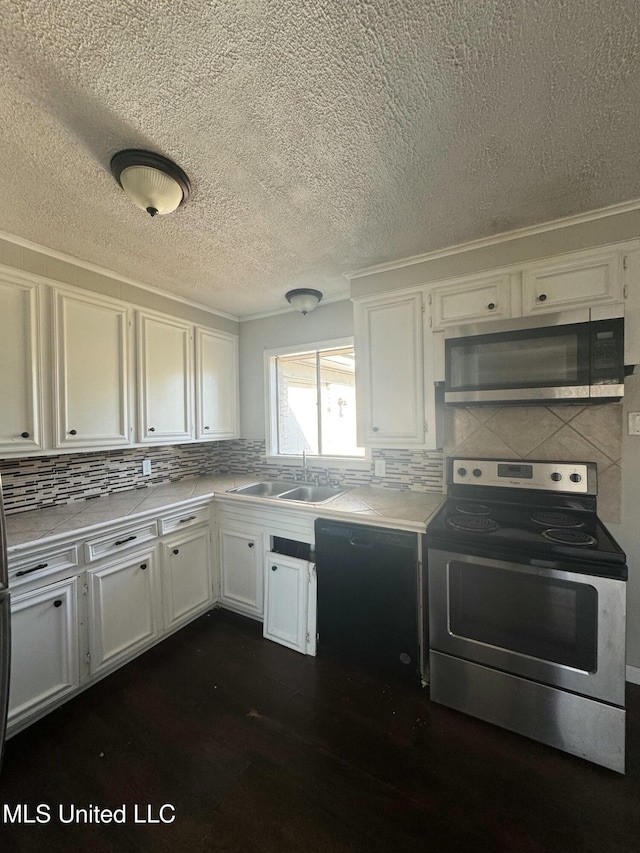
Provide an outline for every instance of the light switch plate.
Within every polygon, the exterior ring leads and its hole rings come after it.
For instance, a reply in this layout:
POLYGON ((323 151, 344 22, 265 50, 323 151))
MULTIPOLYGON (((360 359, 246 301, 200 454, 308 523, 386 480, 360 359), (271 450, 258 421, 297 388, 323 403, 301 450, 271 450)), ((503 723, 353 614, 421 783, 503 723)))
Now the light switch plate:
POLYGON ((640 435, 640 412, 628 412, 628 435, 640 435))
POLYGON ((376 459, 374 463, 374 473, 376 477, 384 477, 386 473, 386 463, 384 459, 376 459))
POLYGON ((142 463, 142 474, 146 476, 151 475, 151 460, 149 459, 145 459, 142 463))

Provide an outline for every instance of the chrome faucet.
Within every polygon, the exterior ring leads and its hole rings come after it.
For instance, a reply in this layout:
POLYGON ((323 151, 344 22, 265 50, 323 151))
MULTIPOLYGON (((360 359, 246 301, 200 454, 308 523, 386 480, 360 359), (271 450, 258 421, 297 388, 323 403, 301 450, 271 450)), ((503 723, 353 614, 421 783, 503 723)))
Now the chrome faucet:
POLYGON ((295 480, 299 480, 303 482, 307 482, 308 470, 306 454, 306 450, 302 450, 302 468, 300 472, 295 472, 294 477, 295 480))

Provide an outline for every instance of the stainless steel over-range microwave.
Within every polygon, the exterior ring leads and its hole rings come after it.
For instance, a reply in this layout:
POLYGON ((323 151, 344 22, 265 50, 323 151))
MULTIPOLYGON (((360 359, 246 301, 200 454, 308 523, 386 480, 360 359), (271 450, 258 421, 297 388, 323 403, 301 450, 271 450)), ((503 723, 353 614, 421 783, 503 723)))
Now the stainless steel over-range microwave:
POLYGON ((585 403, 619 399, 624 395, 624 320, 622 316, 609 316, 605 319, 596 319, 599 313, 582 310, 486 324, 452 328, 445 335, 445 403, 456 405, 487 404, 540 404, 556 402, 585 403))

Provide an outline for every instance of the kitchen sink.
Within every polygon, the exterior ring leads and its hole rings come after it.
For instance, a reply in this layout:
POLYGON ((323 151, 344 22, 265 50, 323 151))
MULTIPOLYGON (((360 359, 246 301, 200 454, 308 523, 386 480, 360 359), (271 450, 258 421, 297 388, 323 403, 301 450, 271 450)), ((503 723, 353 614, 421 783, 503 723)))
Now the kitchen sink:
POLYGON ((310 484, 305 484, 279 495, 279 499, 315 503, 322 503, 344 493, 346 489, 310 484))
POLYGON ((289 481, 263 481, 227 490, 230 493, 251 496, 273 498, 300 502, 317 503, 322 503, 344 493, 347 489, 311 484, 305 484, 297 486, 289 481))
POLYGON ((263 497, 276 497, 284 492, 291 490, 294 484, 290 481, 263 481, 227 490, 230 493, 243 494, 245 495, 263 497))

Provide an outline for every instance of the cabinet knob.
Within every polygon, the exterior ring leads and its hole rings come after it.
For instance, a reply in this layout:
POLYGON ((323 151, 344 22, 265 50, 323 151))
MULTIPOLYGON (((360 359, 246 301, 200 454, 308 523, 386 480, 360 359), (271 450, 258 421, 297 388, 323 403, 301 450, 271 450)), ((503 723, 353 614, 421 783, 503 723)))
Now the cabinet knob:
POLYGON ((373 428, 372 426, 372 431, 375 432, 379 431, 379 427, 375 426, 373 428))
POLYGON ((210 428, 209 426, 205 426, 204 428, 205 430, 209 430, 210 428))
POLYGON ((146 570, 147 568, 147 563, 143 563, 139 565, 141 570, 146 570))
POLYGON ((61 604, 63 603, 62 600, 58 599, 57 599, 52 603, 54 603, 54 607, 58 608, 63 605, 61 604))
POLYGON ((173 549, 173 554, 175 555, 179 554, 179 549, 175 548, 177 549, 173 549))
POLYGON ((155 427, 149 427, 149 432, 155 432, 155 427))
POLYGON ((30 437, 30 433, 26 431, 21 433, 21 437, 25 439, 29 438, 30 437))
POLYGON ((273 572, 277 571, 278 566, 272 565, 271 569, 273 572))
POLYGON ((72 428, 69 432, 70 435, 74 435, 74 437, 77 433, 77 430, 73 429, 72 428))
POLYGON ((495 303, 491 302, 487 305, 488 310, 494 310, 496 306, 495 307, 495 303))
POLYGON ((248 545, 249 548, 253 548, 255 543, 251 542, 249 542, 248 545))
POLYGON ((537 296, 538 301, 542 302, 546 301, 547 297, 547 295, 543 293, 537 296))

